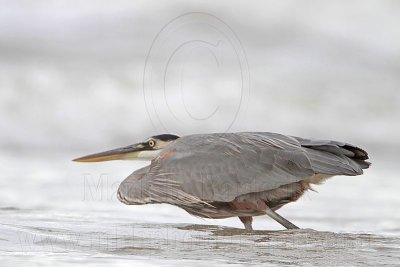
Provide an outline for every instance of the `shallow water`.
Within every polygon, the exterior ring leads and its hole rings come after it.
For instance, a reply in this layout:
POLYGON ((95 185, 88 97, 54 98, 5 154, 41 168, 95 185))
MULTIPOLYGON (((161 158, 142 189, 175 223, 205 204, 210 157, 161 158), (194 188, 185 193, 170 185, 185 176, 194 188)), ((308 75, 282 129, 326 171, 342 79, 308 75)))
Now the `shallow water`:
POLYGON ((65 215, 46 216, 38 212, 14 210, 2 211, 1 242, 6 248, 2 259, 11 262, 29 260, 40 265, 58 263, 86 263, 90 265, 124 263, 134 262, 148 266, 157 265, 170 266, 182 261, 189 261, 192 266, 205 266, 214 263, 225 265, 233 265, 262 264, 267 266, 302 265, 341 266, 345 265, 374 266, 382 264, 395 265, 400 263, 400 239, 394 236, 373 234, 338 233, 305 229, 300 230, 258 231, 247 233, 241 229, 211 225, 118 222, 118 218, 107 220, 97 221, 95 215, 84 218, 65 215), (12 240, 16 243, 10 246, 12 240))
POLYGON ((369 170, 362 177, 337 177, 316 188, 319 193, 309 192, 299 201, 283 208, 279 212, 304 230, 282 230, 281 226, 265 216, 256 217, 254 223, 255 233, 246 233, 237 218, 222 220, 205 220, 193 217, 178 208, 167 205, 126 206, 116 200, 115 191, 120 181, 135 168, 147 164, 129 162, 85 165, 66 161, 73 155, 55 154, 36 157, 3 155, 4 171, 0 186, 8 190, 0 198, 2 205, 0 209, 0 245, 2 266, 29 265, 51 266, 55 263, 68 266, 72 264, 94 266, 111 264, 115 266, 135 263, 145 266, 170 266, 186 262, 192 266, 227 265, 262 265, 266 266, 301 265, 341 266, 345 265, 374 266, 381 264, 395 265, 400 263, 400 233, 398 209, 400 198, 397 194, 398 180, 386 170, 369 170), (22 168, 20 172, 10 172, 22 168))

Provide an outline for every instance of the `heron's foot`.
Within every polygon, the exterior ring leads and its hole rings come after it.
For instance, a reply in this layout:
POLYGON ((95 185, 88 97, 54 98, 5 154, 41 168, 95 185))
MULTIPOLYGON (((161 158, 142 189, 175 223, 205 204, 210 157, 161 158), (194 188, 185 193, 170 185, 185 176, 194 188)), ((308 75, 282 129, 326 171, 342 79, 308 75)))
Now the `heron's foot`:
POLYGON ((252 216, 239 216, 239 218, 244 225, 245 229, 249 232, 253 231, 252 224, 253 219, 252 216))
POLYGON ((277 213, 271 209, 269 208, 267 208, 266 213, 268 216, 272 218, 283 226, 288 229, 301 229, 295 225, 277 213))

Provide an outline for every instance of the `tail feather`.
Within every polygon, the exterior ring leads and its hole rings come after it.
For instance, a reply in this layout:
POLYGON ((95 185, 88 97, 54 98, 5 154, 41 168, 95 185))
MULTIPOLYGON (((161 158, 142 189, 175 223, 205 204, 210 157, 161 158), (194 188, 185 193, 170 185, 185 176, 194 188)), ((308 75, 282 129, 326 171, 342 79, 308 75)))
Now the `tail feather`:
MULTIPOLYGON (((362 174, 362 169, 367 169, 372 164, 365 160, 369 159, 368 153, 364 150, 360 148, 347 143, 328 140, 318 140, 306 139, 295 137, 303 147, 322 152, 328 152, 328 154, 333 154, 342 158, 344 157, 348 158, 351 162, 355 164, 360 168, 362 174)), ((356 170, 359 168, 354 168, 353 164, 349 164, 349 168, 351 166, 356 170)), ((360 171, 356 171, 357 174, 360 174, 360 171)))

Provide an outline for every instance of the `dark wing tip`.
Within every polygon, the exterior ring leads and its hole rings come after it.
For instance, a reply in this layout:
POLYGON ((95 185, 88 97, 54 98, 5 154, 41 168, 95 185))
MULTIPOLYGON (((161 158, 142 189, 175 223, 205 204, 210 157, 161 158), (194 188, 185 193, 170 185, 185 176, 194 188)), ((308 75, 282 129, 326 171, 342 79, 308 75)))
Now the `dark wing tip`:
POLYGON ((351 145, 347 144, 343 146, 343 148, 350 151, 354 153, 354 157, 352 158, 360 160, 365 160, 369 159, 368 153, 364 150, 358 147, 351 145))

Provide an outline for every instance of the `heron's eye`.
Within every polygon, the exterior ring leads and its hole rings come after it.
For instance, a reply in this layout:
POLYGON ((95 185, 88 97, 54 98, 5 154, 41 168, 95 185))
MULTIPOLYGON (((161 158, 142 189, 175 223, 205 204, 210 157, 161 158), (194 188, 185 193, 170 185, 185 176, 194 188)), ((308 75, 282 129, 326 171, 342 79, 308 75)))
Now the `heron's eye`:
POLYGON ((155 141, 153 140, 149 140, 148 144, 149 144, 150 147, 154 147, 155 145, 155 141))

